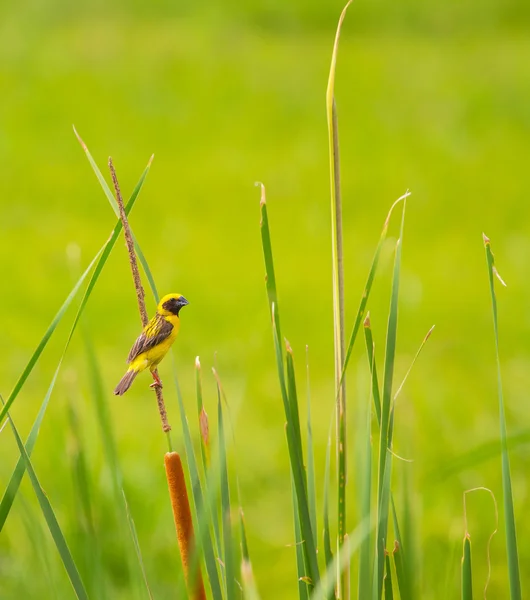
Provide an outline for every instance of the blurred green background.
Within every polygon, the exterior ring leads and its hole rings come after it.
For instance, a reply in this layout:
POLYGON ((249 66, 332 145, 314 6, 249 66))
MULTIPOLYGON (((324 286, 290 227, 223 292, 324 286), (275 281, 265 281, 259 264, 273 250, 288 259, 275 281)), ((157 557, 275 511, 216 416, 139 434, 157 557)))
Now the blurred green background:
MULTIPOLYGON (((73 282, 77 247, 83 269, 108 236, 116 220, 71 130, 74 123, 105 174, 108 154, 113 156, 125 197, 129 195, 152 152, 156 157, 131 221, 162 292, 179 291, 189 299, 175 353, 189 418, 195 414, 193 359, 199 354, 203 365, 207 410, 215 415, 215 393, 209 372, 215 356, 231 406, 236 445, 229 458, 239 477, 254 567, 263 598, 288 599, 297 594, 289 471, 264 284, 256 180, 264 181, 267 189, 284 332, 295 350, 302 398, 305 344, 309 345, 318 476, 322 479, 328 426, 333 406, 333 360, 329 196, 325 93, 332 43, 342 1, 263 0, 181 3, 32 1, 0 4, 1 119, 0 124, 0 245, 2 274, 0 392, 6 397, 73 282)), ((528 259, 529 253, 530 5, 515 1, 448 3, 380 0, 353 4, 342 32, 337 78, 344 204, 347 323, 351 326, 382 223, 393 200, 410 188, 403 258, 397 373, 400 379, 430 325, 437 327, 399 399, 394 450, 414 463, 395 462, 395 486, 398 499, 408 477, 424 600, 458 596, 463 519, 462 491, 481 484, 491 488, 502 505, 499 456, 474 463, 468 453, 498 438, 498 422, 493 337, 482 230, 491 237, 499 269, 509 287, 499 290, 501 347, 509 433, 528 433, 530 372, 528 259)), ((104 375, 130 502, 154 597, 174 598, 180 567, 162 463, 165 442, 145 376, 123 399, 111 394, 124 369, 127 352, 140 327, 125 247, 120 240, 100 280, 84 317, 104 375)), ((75 446, 68 415, 71 405, 77 412, 89 460, 98 527, 113 598, 130 598, 111 511, 110 483, 91 401, 83 342, 77 335, 51 402, 34 454, 35 466, 76 556, 82 562, 83 540, 73 473, 75 446)), ((74 596, 26 480, 0 539, 0 598, 69 598, 74 596)), ((11 411, 26 436, 57 364, 68 329, 64 322, 11 411)), ((528 445, 516 444, 511 455, 524 591, 530 589, 529 574, 528 445)), ((350 498, 355 496, 356 407, 368 397, 367 361, 358 343, 349 374, 350 498)), ((495 524, 490 500, 476 496, 468 504, 479 590, 487 577, 486 541, 495 524)), ((389 242, 370 304, 381 361, 393 249, 389 242)), ((491 598, 508 597, 503 527, 492 543, 491 598)), ((9 429, 0 434, 0 490, 4 490, 18 454, 9 429)), ((175 391, 166 384, 166 397, 178 448, 182 445, 175 391)), ((351 502, 347 525, 354 528, 356 507, 351 502)), ((160 373, 169 381, 169 360, 160 373)))

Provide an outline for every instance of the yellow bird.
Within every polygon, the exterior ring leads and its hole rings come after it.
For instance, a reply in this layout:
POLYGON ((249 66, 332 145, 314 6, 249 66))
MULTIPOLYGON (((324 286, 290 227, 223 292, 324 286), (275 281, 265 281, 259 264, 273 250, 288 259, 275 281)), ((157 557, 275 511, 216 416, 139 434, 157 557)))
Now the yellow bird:
POLYGON ((149 367, 155 382, 150 387, 162 386, 161 382, 156 373, 157 366, 168 352, 178 334, 180 325, 179 313, 182 308, 189 304, 184 295, 172 293, 164 296, 158 304, 156 314, 147 324, 131 349, 127 361, 130 365, 127 371, 114 390, 114 395, 122 395, 129 389, 138 373, 149 367))

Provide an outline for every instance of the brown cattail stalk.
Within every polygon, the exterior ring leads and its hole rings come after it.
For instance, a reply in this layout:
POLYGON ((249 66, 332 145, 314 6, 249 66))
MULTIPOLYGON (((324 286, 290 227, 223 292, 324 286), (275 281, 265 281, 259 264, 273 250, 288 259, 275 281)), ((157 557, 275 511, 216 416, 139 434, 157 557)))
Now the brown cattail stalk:
MULTIPOLYGON (((142 285, 138 267, 133 238, 126 214, 122 196, 113 163, 110 157, 108 163, 116 194, 116 198, 123 227, 133 279, 137 296, 139 310, 143 328, 148 324, 148 317, 145 302, 145 293, 142 285)), ((161 386, 155 386, 158 408, 162 424, 163 431, 169 435, 171 428, 168 422, 166 409, 161 386)), ((159 376, 156 370, 155 375, 159 376)))
MULTIPOLYGON (((189 575, 189 563, 193 546, 194 534, 189 501, 186 489, 182 463, 179 454, 175 452, 169 452, 165 454, 165 467, 176 530, 185 575, 187 580, 189 575)), ((206 595, 200 569, 197 569, 197 573, 195 581, 194 588, 192 592, 194 600, 206 600, 206 595)))

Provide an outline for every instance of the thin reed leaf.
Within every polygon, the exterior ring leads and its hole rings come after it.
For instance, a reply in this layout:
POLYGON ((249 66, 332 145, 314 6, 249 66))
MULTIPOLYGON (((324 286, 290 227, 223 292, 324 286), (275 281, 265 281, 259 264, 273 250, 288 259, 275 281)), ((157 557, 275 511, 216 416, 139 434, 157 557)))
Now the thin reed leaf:
POLYGON ((392 456, 390 449, 393 431, 392 385, 393 381, 397 334, 399 289, 402 245, 405 217, 406 201, 404 199, 400 233, 396 248, 390 306, 387 331, 384 370, 381 415, 378 482, 378 520, 376 542, 376 563, 374 575, 374 590, 375 598, 380 599, 382 594, 384 565, 384 556, 386 545, 390 490, 391 464, 392 456))
POLYGON ((495 278, 497 278, 505 285, 497 272, 489 238, 483 234, 483 238, 486 254, 491 298, 494 332, 495 347, 497 370, 497 379, 499 410, 500 433, 502 464, 502 477, 507 553, 511 600, 521 600, 521 589, 515 519, 508 447, 507 440, 507 432, 500 360, 497 306, 495 290, 495 278))
POLYGON ((131 514, 127 500, 126 495, 124 490, 122 488, 123 501, 125 508, 126 513, 130 531, 134 546, 138 562, 140 568, 147 593, 150 600, 153 600, 153 598, 148 581, 141 550, 134 521, 131 514))
POLYGON ((28 454, 16 427, 13 421, 8 415, 12 430, 21 455, 23 460, 42 512, 47 524, 75 593, 79 600, 88 600, 88 596, 77 567, 56 517, 48 497, 41 486, 28 454))
MULTIPOLYGON (((361 459, 360 487, 361 507, 360 517, 361 521, 366 523, 369 529, 371 525, 371 504, 372 470, 371 411, 371 407, 374 385, 377 389, 377 377, 373 352, 372 351, 371 364, 371 384, 366 413, 366 425, 364 429, 364 455, 361 459)), ((371 570, 370 563, 370 534, 361 542, 359 556, 358 599, 368 599, 370 595, 371 570)), ((365 320, 365 332, 369 324, 369 319, 365 320)), ((373 349, 373 343, 369 346, 373 349)))
MULTIPOLYGON (((345 382, 341 376, 344 366, 345 340, 344 315, 344 278, 343 257, 342 204, 340 182, 340 168, 337 113, 334 92, 335 75, 339 41, 342 25, 348 8, 352 0, 349 0, 342 12, 338 23, 332 55, 326 98, 330 170, 331 218, 332 264, 333 309, 335 377, 337 404, 337 431, 336 444, 338 467, 337 473, 338 477, 338 547, 342 546, 346 529, 346 480, 347 472, 346 459, 347 455, 346 414, 346 393, 345 382)), ((339 585, 338 596, 342 598, 342 592, 339 585)))
POLYGON ((379 428, 381 425, 381 403, 380 390, 377 371, 377 368, 375 360, 375 345, 373 339, 370 316, 368 312, 363 324, 364 326, 365 340, 370 370, 372 386, 372 394, 377 421, 379 428))
POLYGON ((241 575, 243 591, 243 596, 244 600, 259 600, 259 595, 254 576, 248 548, 247 538, 243 512, 240 508, 240 531, 242 555, 241 568, 241 575))
POLYGON ((228 472, 223 414, 221 398, 221 389, 219 380, 216 376, 218 399, 218 417, 219 439, 220 472, 221 482, 222 528, 223 533, 224 549, 224 560, 226 579, 226 595, 227 599, 236 598, 236 583, 234 565, 231 513, 230 493, 229 489, 228 472))
POLYGON ((401 600, 410 600, 411 596, 411 589, 409 577, 409 571, 407 559, 405 552, 399 524, 394 499, 392 494, 391 497, 391 503, 394 531, 396 538, 393 551, 393 556, 396 569, 396 576, 401 600))
MULTIPOLYGON (((261 183, 261 199, 260 203, 262 240, 266 272, 267 291, 271 315, 274 345, 275 349, 278 375, 287 425, 287 435, 289 458, 296 491, 302 536, 304 540, 303 549, 309 578, 312 586, 317 584, 319 577, 318 560, 312 530, 308 499, 306 475, 303 463, 303 456, 301 452, 301 438, 299 420, 296 419, 298 408, 291 405, 288 389, 293 393, 295 386, 294 381, 286 382, 280 333, 279 319, 273 259, 264 187, 261 183)), ((294 378, 294 371, 290 374, 294 378)), ((293 403, 297 399, 293 397, 293 403)))
POLYGON ((301 437, 301 431, 299 415, 298 402, 294 364, 294 360, 292 348, 287 340, 285 340, 286 348, 286 362, 287 372, 288 396, 290 412, 290 417, 295 438, 296 448, 301 461, 302 461, 302 468, 305 473, 305 467, 303 463, 303 451, 301 437))
MULTIPOLYGON (((175 363, 173 362, 174 379, 177 392, 178 403, 181 420, 186 456, 190 477, 194 504, 197 516, 197 540, 201 543, 197 543, 197 552, 203 550, 206 569, 214 600, 222 600, 223 596, 217 568, 217 562, 211 536, 210 529, 207 524, 209 513, 214 521, 215 517, 210 502, 204 503, 204 497, 200 480, 198 467, 187 417, 179 384, 176 375, 175 363)), ((193 581, 194 570, 198 568, 199 557, 195 556, 190 562, 190 576, 193 581)), ((209 490, 212 494, 217 491, 209 490)))
POLYGON ((334 592, 336 585, 337 573, 342 573, 348 566, 354 553, 358 550, 362 542, 370 532, 370 528, 366 522, 362 521, 347 537, 348 543, 344 545, 343 550, 339 555, 335 556, 323 574, 310 597, 310 600, 325 600, 334 597, 334 592))
POLYGON ((423 348, 434 330, 435 326, 434 324, 429 330, 425 336, 410 365, 402 381, 394 395, 393 400, 394 402, 401 392, 423 348))
POLYGON ((333 556, 331 544, 331 540, 329 516, 329 500, 330 478, 330 466, 332 437, 332 428, 333 418, 329 428, 325 462, 324 482, 323 501, 323 538, 324 552, 326 568, 328 569, 333 561, 333 556))
MULTIPOLYGON (((18 460, 2 498, 0 505, 0 532, 2 531, 13 504, 26 469, 26 464, 22 455, 21 455, 18 460)), ((61 360, 54 374, 31 430, 25 445, 28 456, 30 456, 34 448, 40 428, 43 419, 63 360, 61 360)))
POLYGON ((306 345, 306 375, 307 379, 306 383, 307 389, 307 477, 308 499, 311 523, 315 546, 318 552, 317 530, 316 482, 315 472, 314 449, 311 418, 311 397, 310 388, 309 357, 308 348, 306 345))
POLYGON ((0 426, 5 417, 40 357, 43 351, 65 313, 94 265, 107 246, 107 243, 97 254, 79 279, 70 293, 53 319, 51 323, 16 383, 14 388, 0 411, 0 426))
POLYGON ((292 497, 293 505, 293 515, 295 534, 295 543, 298 586, 298 594, 300 600, 308 600, 309 598, 308 577, 306 573, 306 567, 304 559, 303 542, 300 525, 300 520, 298 508, 298 501, 296 496, 296 492, 292 475, 291 478, 292 497))
POLYGON ((403 202, 411 195, 408 191, 396 200, 391 207, 386 218, 372 261, 366 283, 364 287, 359 306, 349 340, 345 356, 343 369, 341 375, 341 384, 345 375, 361 323, 362 323, 366 308, 370 295, 372 287, 377 271, 381 252, 387 237, 388 228, 393 211, 399 203, 403 202))
POLYGON ((77 408, 77 395, 73 396, 72 389, 69 394, 68 412, 71 440, 69 447, 68 457, 71 461, 71 467, 76 495, 76 505, 79 509, 74 512, 78 525, 78 537, 80 544, 79 551, 83 554, 82 570, 90 595, 99 599, 104 600, 107 596, 103 574, 102 550, 96 527, 93 494, 94 486, 90 476, 89 462, 77 408))
POLYGON ((384 594, 385 600, 393 600, 392 573, 390 559, 388 552, 385 557, 385 569, 384 590, 384 594))
POLYGON ((376 540, 375 560, 373 586, 373 596, 374 600, 380 600, 383 590, 385 561, 388 526, 390 491, 392 460, 391 452, 387 449, 387 458, 385 462, 385 470, 383 476, 380 499, 378 503, 378 516, 376 540))
POLYGON ((276 336, 276 330, 274 326, 276 315, 276 308, 273 304, 273 334, 276 350, 278 369, 287 424, 286 428, 289 454, 291 465, 291 470, 295 486, 296 498, 298 505, 298 513, 300 518, 301 536, 304 541, 302 545, 304 554, 304 561, 306 565, 307 573, 311 586, 315 585, 319 578, 318 562, 311 525, 307 492, 307 481, 302 456, 300 431, 299 426, 296 422, 298 409, 292 406, 297 403, 296 392, 296 385, 294 379, 294 369, 292 363, 292 353, 288 352, 287 362, 288 366, 287 373, 288 387, 284 379, 283 364, 280 364, 281 356, 281 349, 279 341, 276 336))
POLYGON ((204 407, 202 391, 201 368, 199 357, 197 356, 195 361, 196 379, 197 414, 200 433, 201 455, 204 473, 206 474, 209 464, 209 455, 210 451, 209 444, 209 428, 208 417, 204 407))
POLYGON ((114 507, 116 511, 116 517, 118 524, 118 536, 125 557, 124 564, 133 587, 136 598, 145 598, 145 581, 140 574, 144 566, 138 563, 138 553, 134 537, 128 536, 125 532, 130 529, 130 521, 124 501, 123 482, 123 475, 116 447, 115 436, 107 401, 108 395, 105 388, 101 371, 88 329, 86 324, 81 327, 87 361, 92 404, 94 410, 105 457, 105 462, 109 469, 114 507), (140 573, 137 571, 140 566, 140 573))
MULTIPOLYGON (((465 530, 465 537, 469 537, 469 532, 467 514, 467 505, 466 500, 469 493, 480 491, 484 491, 488 493, 492 499, 495 513, 495 526, 488 539, 487 548, 487 558, 488 572, 484 588, 484 599, 487 599, 487 591, 491 576, 491 543, 498 530, 498 523, 499 523, 497 502, 494 494, 491 489, 481 486, 479 486, 465 491, 463 495, 464 520, 465 530)), ((465 556, 465 547, 464 549, 464 558, 465 556)), ((464 543, 465 545, 465 538, 464 543)))
MULTIPOLYGON (((117 218, 120 218, 118 205, 114 196, 95 161, 89 151, 87 146, 78 133, 74 125, 73 129, 76 136, 87 157, 88 160, 112 208, 117 218)), ((136 253, 141 264, 156 301, 158 302, 159 297, 154 278, 148 264, 144 254, 133 232, 131 232, 133 239, 136 253)), ((149 166, 154 158, 154 154, 149 161, 149 166)))
MULTIPOLYGON (((266 287, 270 313, 273 320, 278 340, 282 340, 280 324, 277 292, 271 241, 268 217, 265 186, 261 183, 256 183, 261 188, 260 209, 260 226, 266 273, 266 287), (273 309, 274 305, 276 308, 276 315, 273 309)), ((281 364, 283 362, 283 356, 280 349, 281 364)))
POLYGON ((472 573, 471 550, 471 545, 469 533, 466 533, 463 544, 463 553, 461 571, 462 569, 462 581, 461 596, 462 600, 473 600, 472 585, 472 573))

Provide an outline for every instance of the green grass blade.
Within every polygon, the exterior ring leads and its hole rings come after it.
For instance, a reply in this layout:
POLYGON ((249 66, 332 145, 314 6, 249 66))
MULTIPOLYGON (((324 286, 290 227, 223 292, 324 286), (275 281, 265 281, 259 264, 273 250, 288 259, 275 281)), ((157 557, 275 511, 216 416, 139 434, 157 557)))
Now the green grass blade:
POLYGON ((504 512, 505 517, 506 539, 511 600, 521 600, 521 589, 515 520, 513 502, 509 456, 507 441, 507 433, 503 392, 501 373, 499 343, 497 308, 494 280, 496 276, 503 283, 496 270, 490 241, 485 235, 483 236, 486 255, 491 297, 494 331, 497 373, 501 450, 502 450, 502 477, 504 512))
POLYGON ((333 555, 331 545, 331 540, 329 516, 329 500, 330 478, 330 464, 331 456, 332 434, 332 421, 330 424, 328 435, 328 441, 326 451, 324 479, 323 506, 323 538, 324 552, 326 568, 328 569, 333 561, 333 555))
POLYGON ((76 595, 79 600, 88 600, 88 596, 75 562, 73 558, 49 500, 41 486, 17 429, 12 419, 8 417, 21 455, 24 459, 27 472, 33 487, 42 512, 71 583, 76 595))
POLYGON ((233 545, 231 514, 231 508, 226 451, 223 414, 221 398, 221 389, 217 378, 218 404, 219 449, 220 465, 222 515, 224 550, 224 561, 226 577, 226 597, 229 599, 236 598, 236 583, 234 566, 233 545))
MULTIPOLYGON (((180 388, 176 375, 175 363, 173 363, 174 371, 174 379, 177 391, 177 395, 187 461, 190 476, 193 498, 198 521, 197 538, 200 542, 200 546, 204 554, 206 569, 214 600, 222 600, 223 596, 217 568, 217 562, 210 532, 207 516, 210 512, 214 521, 213 507, 210 502, 205 502, 199 475, 199 471, 188 421, 180 388)), ((193 570, 190 565, 190 581, 194 581, 193 570)), ((208 495, 216 493, 216 489, 208 491, 208 495)))
MULTIPOLYGON (((74 132, 87 157, 90 164, 117 218, 120 219, 119 209, 115 198, 94 159, 89 151, 87 146, 78 133, 75 127, 73 127, 74 132)), ((134 243, 136 253, 144 271, 156 301, 158 302, 159 297, 154 278, 148 264, 144 254, 133 232, 131 231, 134 243)), ((150 165, 155 155, 152 155, 148 165, 150 165)))
POLYGON ((122 489, 123 500, 125 508, 130 531, 134 546, 140 568, 147 592, 150 599, 153 600, 153 598, 148 581, 141 550, 137 534, 135 525, 129 507, 126 496, 125 491, 122 489))
MULTIPOLYGON (((261 217, 260 222, 260 226, 266 273, 266 287, 271 318, 274 321, 275 333, 278 340, 282 339, 280 326, 279 311, 276 283, 272 250, 268 217, 265 186, 259 183, 261 189, 260 210, 261 217), (274 305, 276 308, 275 315, 273 309, 274 305)), ((281 364, 283 364, 283 357, 280 349, 281 364)))
MULTIPOLYGON (((196 389, 198 413, 198 418, 201 441, 201 453, 204 473, 206 477, 210 467, 209 424, 208 423, 208 416, 205 410, 203 401, 202 390, 201 369, 199 357, 196 357, 195 365, 196 369, 196 389)), ((222 556, 222 544, 219 523, 214 512, 211 513, 211 519, 216 547, 218 557, 222 556)), ((205 495, 208 496, 208 479, 205 482, 205 495)))
MULTIPOLYGON (((267 291, 272 322, 273 336, 279 381, 287 425, 287 435, 289 458, 296 491, 302 536, 304 540, 303 545, 305 560, 311 585, 315 585, 318 581, 319 577, 318 561, 312 528, 309 507, 306 476, 301 450, 299 419, 296 419, 298 408, 291 405, 288 389, 292 391, 295 387, 294 381, 289 378, 289 387, 286 383, 282 349, 280 342, 281 336, 277 303, 277 298, 272 251, 265 196, 265 189, 263 184, 260 204, 262 241, 266 272, 267 291)), ((293 403, 297 400, 293 396, 293 403)))
POLYGON ((134 590, 135 598, 145 598, 145 579, 139 575, 144 569, 143 564, 138 564, 138 551, 131 527, 130 518, 128 507, 124 501, 123 480, 123 475, 116 447, 116 440, 107 402, 108 394, 105 390, 101 370, 86 326, 82 326, 82 331, 88 369, 91 392, 91 398, 98 426, 106 464, 110 473, 113 502, 116 512, 116 517, 119 528, 118 536, 124 555, 124 565, 134 590), (131 536, 125 535, 128 529, 131 536), (137 571, 140 566, 140 573, 137 571))
POLYGON ((375 346, 372 333, 370 317, 369 312, 364 321, 364 328, 366 347, 370 370, 372 385, 372 394, 376 416, 379 427, 381 426, 381 401, 379 383, 375 358, 375 346))
MULTIPOLYGON (((314 536, 312 532, 307 491, 307 482, 301 452, 301 444, 299 434, 299 420, 298 423, 298 435, 296 431, 297 426, 296 421, 297 410, 291 406, 297 402, 296 396, 289 396, 289 392, 293 393, 296 388, 294 380, 294 372, 293 368, 288 368, 288 388, 286 384, 283 369, 283 364, 280 363, 281 357, 281 347, 276 335, 274 324, 276 316, 276 307, 273 305, 273 334, 276 351, 278 370, 284 403, 284 407, 287 424, 286 428, 291 471, 294 479, 302 537, 304 541, 303 545, 304 557, 310 586, 314 586, 319 578, 318 562, 314 540, 314 536)), ((287 359, 288 365, 291 355, 290 351, 287 359)))
MULTIPOLYGON (((347 452, 346 407, 346 395, 345 382, 341 375, 344 368, 345 336, 344 319, 344 279, 343 256, 342 203, 340 185, 340 169, 337 113, 334 92, 335 74, 341 28, 348 8, 352 0, 349 0, 342 12, 338 22, 332 55, 326 98, 330 170, 331 218, 333 304, 335 377, 337 402, 337 433, 338 481, 338 548, 343 544, 346 531, 346 477, 347 473, 346 460, 347 452)), ((339 597, 343 596, 339 587, 339 597)))
POLYGON ((370 532, 369 524, 362 521, 347 537, 347 544, 345 544, 341 553, 333 559, 322 576, 310 597, 310 600, 326 600, 331 597, 334 597, 334 590, 336 585, 337 573, 342 573, 348 566, 354 553, 358 550, 362 542, 370 532))
POLYGON ((209 465, 209 432, 208 417, 204 407, 202 391, 201 368, 199 357, 197 356, 195 361, 196 377, 197 414, 200 433, 201 455, 204 473, 207 473, 209 465))
MULTIPOLYGON (((371 525, 371 504, 372 470, 371 409, 371 405, 374 386, 377 386, 375 365, 373 353, 372 353, 371 376, 371 390, 369 397, 366 413, 366 423, 364 434, 366 437, 364 444, 365 448, 360 471, 360 486, 361 508, 360 518, 362 522, 366 522, 369 529, 371 525)), ((358 598, 364 598, 368 599, 370 595, 370 584, 372 577, 370 563, 370 534, 362 542, 360 547, 359 558, 358 598)), ((365 319, 365 329, 368 323, 365 319)), ((373 343, 369 346, 373 349, 373 343)))
POLYGON ((345 375, 361 323, 362 323, 366 308, 370 295, 372 287, 377 271, 381 252, 387 237, 388 228, 393 211, 399 203, 404 202, 411 192, 407 192, 396 200, 390 209, 385 221, 372 261, 366 283, 364 287, 359 306, 347 347, 341 377, 341 384, 345 375))
POLYGON ((304 559, 303 542, 300 525, 300 520, 298 508, 298 501, 296 496, 296 492, 292 475, 291 477, 291 481, 293 505, 293 514, 295 534, 295 542, 298 584, 299 600, 308 600, 309 598, 308 578, 306 572, 306 567, 304 559))
POLYGON ((396 568, 397 581, 401 600, 410 600, 411 597, 408 566, 407 559, 405 552, 393 496, 391 494, 391 503, 393 522, 394 531, 396 538, 393 553, 394 561, 396 568))
POLYGON ((385 569, 384 590, 384 594, 385 600, 393 600, 393 590, 392 583, 391 566, 390 559, 388 554, 386 554, 385 559, 385 569))
POLYGON ((305 468, 303 464, 303 451, 301 437, 301 431, 298 404, 293 352, 289 342, 285 339, 286 347, 286 358, 287 374, 288 394, 290 413, 290 417, 296 445, 296 449, 299 457, 302 462, 302 468, 305 473, 305 468))
MULTIPOLYGON (((2 498, 0 505, 0 532, 2 531, 13 504, 15 498, 26 469, 26 464, 22 455, 21 455, 18 460, 2 498)), ((52 378, 52 381, 47 391, 25 445, 28 456, 30 456, 34 448, 40 428, 43 419, 62 363, 62 358, 52 378)))
POLYGON ((53 319, 51 323, 23 371, 8 399, 0 412, 0 426, 26 381, 59 323, 94 265, 104 250, 105 246, 98 253, 81 276, 68 296, 53 319))
POLYGON ((316 479, 315 472, 314 449, 311 418, 311 404, 310 381, 309 366, 308 349, 306 346, 306 363, 307 385, 307 476, 308 498, 311 523, 315 546, 318 552, 317 531, 317 516, 316 493, 316 479))
POLYGON ((392 387, 393 381, 397 334, 399 289, 402 245, 406 204, 404 199, 400 233, 396 248, 389 315, 388 320, 384 370, 381 412, 378 483, 378 519, 376 543, 376 563, 374 577, 377 585, 374 585, 375 597, 379 600, 382 594, 384 566, 384 555, 386 544, 390 489, 390 479, 392 455, 389 450, 393 433, 392 387))
POLYGON ((374 583, 373 588, 374 600, 380 600, 383 591, 385 559, 388 528, 389 502, 391 493, 390 488, 392 463, 390 450, 387 450, 387 459, 385 462, 385 469, 382 483, 381 498, 378 505, 378 517, 376 541, 374 576, 374 583))
POLYGON ((466 533, 463 544, 462 571, 462 592, 461 596, 462 600, 473 600, 472 585, 472 573, 471 550, 470 536, 466 533))
POLYGON ((243 510, 240 508, 240 531, 242 555, 241 570, 241 574, 243 589, 243 596, 244 600, 259 600, 259 595, 253 573, 248 546, 243 510))
POLYGON ((96 527, 95 510, 93 495, 94 485, 90 478, 89 461, 77 407, 78 394, 71 389, 69 395, 68 411, 71 439, 68 457, 71 461, 71 467, 76 495, 76 505, 75 518, 77 522, 78 532, 76 536, 78 548, 74 547, 82 555, 83 560, 79 562, 91 596, 104 600, 107 596, 103 574, 102 550, 96 527))

